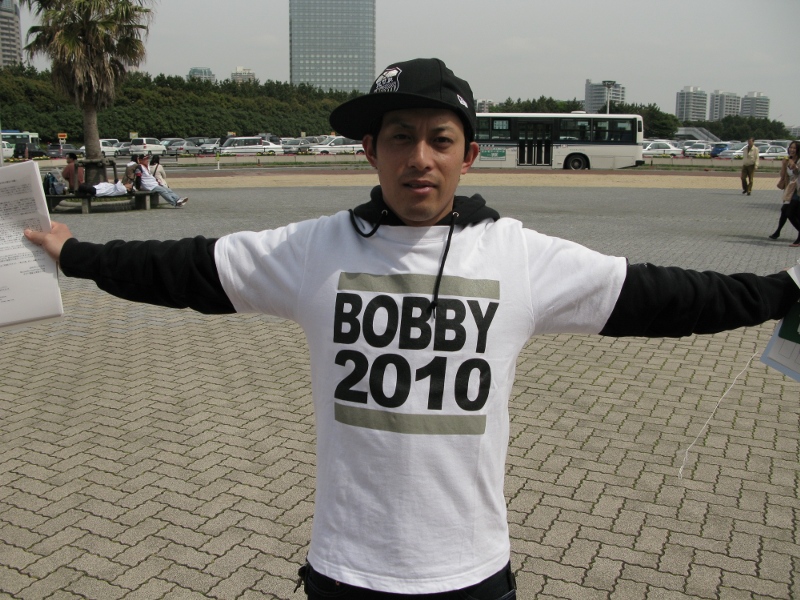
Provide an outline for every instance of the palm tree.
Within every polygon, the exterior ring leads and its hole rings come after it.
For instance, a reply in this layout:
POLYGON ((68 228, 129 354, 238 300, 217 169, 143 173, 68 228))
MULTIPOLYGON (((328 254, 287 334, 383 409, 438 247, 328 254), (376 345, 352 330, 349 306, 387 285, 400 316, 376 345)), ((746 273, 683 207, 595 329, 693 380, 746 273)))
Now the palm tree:
MULTIPOLYGON (((152 12, 147 6, 151 0, 21 0, 21 5, 29 8, 38 18, 38 24, 28 30, 25 49, 30 57, 40 54, 51 58, 51 72, 55 88, 70 98, 83 113, 84 139, 88 161, 103 165, 97 119, 98 111, 111 105, 114 100, 116 88, 130 67, 137 67, 143 60, 146 54, 143 38, 147 35, 152 12)), ((95 183, 106 173, 104 166, 92 178, 88 168, 86 175, 87 183, 95 183)))

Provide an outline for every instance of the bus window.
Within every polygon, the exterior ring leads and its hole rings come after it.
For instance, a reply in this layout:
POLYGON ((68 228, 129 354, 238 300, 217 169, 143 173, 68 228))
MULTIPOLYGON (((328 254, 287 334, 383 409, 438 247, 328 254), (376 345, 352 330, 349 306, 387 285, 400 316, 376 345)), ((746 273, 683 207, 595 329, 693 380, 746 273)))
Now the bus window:
POLYGON ((510 128, 508 119, 492 119, 491 140, 506 140, 510 139, 510 128))
POLYGON ((479 117, 477 120, 477 125, 476 140, 488 140, 490 135, 490 119, 487 117, 479 117))
POLYGON ((599 121, 594 121, 594 129, 593 140, 600 142, 605 142, 610 140, 609 133, 609 121, 605 120, 601 121, 597 120, 599 121))
POLYGON ((590 123, 588 119, 560 119, 559 136, 559 140, 564 141, 588 141, 590 134, 590 123))
POLYGON ((611 141, 630 142, 635 142, 635 136, 633 130, 633 123, 631 120, 615 119, 610 121, 610 125, 611 141))

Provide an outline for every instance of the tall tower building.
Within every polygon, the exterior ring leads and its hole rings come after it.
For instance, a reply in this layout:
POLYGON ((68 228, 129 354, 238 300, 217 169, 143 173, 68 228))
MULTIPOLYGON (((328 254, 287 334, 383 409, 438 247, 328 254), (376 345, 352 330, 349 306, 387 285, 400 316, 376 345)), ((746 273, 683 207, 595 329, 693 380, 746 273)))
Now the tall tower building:
POLYGON ((17 0, 0 0, 0 67, 8 66, 22 62, 22 41, 20 19, 20 9, 17 0))
POLYGON ((689 121, 705 121, 707 113, 708 97, 707 93, 700 88, 695 86, 686 86, 680 91, 676 93, 676 115, 679 120, 684 122, 689 121))
POLYGON ((741 98, 734 93, 716 90, 710 94, 708 117, 708 121, 718 121, 727 116, 734 115, 738 115, 740 110, 741 98))
POLYGON ((752 91, 746 94, 741 100, 741 106, 739 114, 744 117, 768 118, 769 114, 770 99, 760 92, 752 91))
POLYGON ((375 0, 290 0, 290 81, 294 84, 306 83, 326 90, 359 91, 367 94, 375 78, 375 0))
POLYGON ((588 113, 605 113, 608 106, 608 101, 625 103, 625 88, 616 82, 609 82, 609 88, 603 83, 594 83, 588 78, 585 84, 585 91, 584 110, 588 113))

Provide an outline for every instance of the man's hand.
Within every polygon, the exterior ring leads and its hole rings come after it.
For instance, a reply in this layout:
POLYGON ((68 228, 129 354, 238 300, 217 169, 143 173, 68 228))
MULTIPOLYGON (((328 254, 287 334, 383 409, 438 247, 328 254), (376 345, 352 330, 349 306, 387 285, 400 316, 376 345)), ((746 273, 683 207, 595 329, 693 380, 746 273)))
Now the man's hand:
POLYGON ((24 234, 26 238, 35 244, 40 246, 57 262, 59 261, 62 248, 65 242, 74 236, 66 225, 56 222, 51 222, 51 232, 40 232, 29 229, 25 229, 24 234))

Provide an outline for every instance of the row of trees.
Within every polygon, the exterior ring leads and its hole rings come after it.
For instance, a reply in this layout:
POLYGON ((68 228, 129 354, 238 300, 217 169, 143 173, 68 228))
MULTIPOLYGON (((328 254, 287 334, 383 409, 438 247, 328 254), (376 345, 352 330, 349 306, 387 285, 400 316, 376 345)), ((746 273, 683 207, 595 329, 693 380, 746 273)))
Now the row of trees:
MULTIPOLYGON (((281 136, 297 136, 302 132, 320 134, 329 132, 328 116, 332 109, 356 94, 321 90, 305 84, 297 85, 276 81, 236 83, 229 80, 215 83, 178 77, 135 72, 127 74, 118 87, 114 104, 97 115, 99 137, 127 139, 131 130, 152 137, 182 137, 195 135, 222 136, 231 131, 245 135, 268 132, 281 136)), ((0 103, 4 127, 38 132, 44 141, 56 140, 59 132, 66 132, 70 141, 84 141, 84 125, 81 110, 55 89, 50 71, 37 71, 34 67, 13 66, 0 69, 0 103)), ((789 134, 784 124, 773 120, 728 116, 720 121, 683 123, 682 125, 704 127, 722 139, 785 139, 789 134)), ((611 114, 639 114, 643 116, 645 137, 671 139, 682 124, 674 115, 661 111, 657 105, 611 103, 611 114)), ((580 100, 559 100, 543 96, 535 100, 509 99, 492 107, 492 112, 569 112, 583 109, 580 100)))
MULTIPOLYGON (((220 137, 231 131, 246 135, 269 131, 281 136, 295 136, 304 131, 310 134, 327 133, 330 128, 327 118, 332 109, 351 96, 345 92, 324 92, 311 86, 269 81, 263 84, 252 82, 239 84, 229 81, 214 84, 197 80, 188 81, 181 77, 159 75, 154 78, 146 73, 132 72, 118 86, 114 104, 99 113, 97 119, 99 138, 128 139, 130 131, 153 137, 182 137, 196 135, 220 137)), ((44 141, 56 140, 59 132, 67 133, 69 141, 84 141, 84 126, 81 111, 54 88, 50 71, 38 71, 32 67, 13 66, 0 69, 0 102, 4 127, 38 132, 44 141)))

